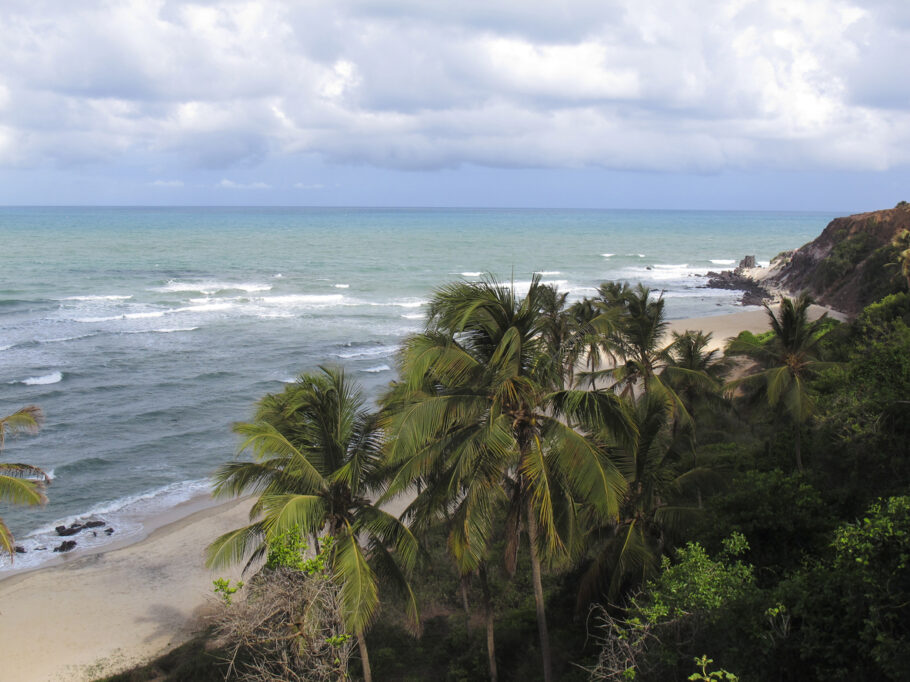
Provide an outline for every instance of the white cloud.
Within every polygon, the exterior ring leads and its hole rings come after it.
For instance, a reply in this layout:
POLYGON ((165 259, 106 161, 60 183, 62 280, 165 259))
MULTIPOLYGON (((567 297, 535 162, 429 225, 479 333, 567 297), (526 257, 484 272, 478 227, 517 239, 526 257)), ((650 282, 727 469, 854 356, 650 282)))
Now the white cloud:
MULTIPOLYGON (((220 170, 309 154, 329 161, 405 169, 450 168, 465 164, 506 167, 577 167, 708 172, 726 169, 886 169, 910 162, 910 86, 899 70, 910 47, 910 10, 899 0, 738 0, 728 3, 620 0, 587 0, 531 5, 517 0, 428 3, 417 0, 316 0, 302 5, 271 0, 228 0, 218 3, 175 0, 137 0, 113 5, 97 0, 62 5, 48 0, 9 0, 0 12, 0 165, 15 166, 135 163, 140 158, 164 168, 220 170)), ((218 186, 233 189, 264 187, 225 180, 218 186)))
POLYGON ((270 185, 263 182, 240 183, 227 179, 223 179, 215 186, 224 189, 255 190, 259 190, 270 189, 270 185))

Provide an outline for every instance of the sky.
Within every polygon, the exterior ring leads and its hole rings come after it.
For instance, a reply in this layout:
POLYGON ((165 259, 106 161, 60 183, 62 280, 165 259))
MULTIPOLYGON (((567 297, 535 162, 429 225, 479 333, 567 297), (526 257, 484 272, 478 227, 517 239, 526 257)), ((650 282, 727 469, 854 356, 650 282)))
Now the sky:
POLYGON ((2 0, 0 15, 0 204, 426 206, 726 209, 855 211, 885 208, 910 197, 910 4, 905 0, 374 0, 234 1, 118 0, 2 0))

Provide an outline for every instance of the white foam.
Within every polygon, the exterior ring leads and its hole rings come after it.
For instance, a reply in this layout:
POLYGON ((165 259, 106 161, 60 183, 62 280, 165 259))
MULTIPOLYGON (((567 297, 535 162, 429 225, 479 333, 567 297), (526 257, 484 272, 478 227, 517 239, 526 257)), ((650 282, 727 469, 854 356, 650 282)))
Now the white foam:
POLYGON ((400 316, 405 319, 416 320, 420 320, 425 319, 425 315, 422 313, 405 313, 400 316))
POLYGON ((614 256, 616 254, 610 253, 604 253, 603 252, 602 257, 606 258, 610 258, 614 256))
POLYGON ((95 323, 119 320, 156 318, 161 317, 170 312, 176 311, 154 311, 152 312, 131 313, 112 316, 78 318, 74 318, 74 321, 82 323, 95 323))
POLYGON ((132 298, 132 295, 88 295, 84 296, 71 296, 55 300, 61 301, 100 301, 127 300, 132 298))
POLYGON ((421 299, 400 299, 402 300, 392 301, 390 305, 406 308, 417 308, 426 305, 428 301, 421 299))
POLYGON ((126 334, 135 334, 158 333, 166 333, 189 332, 198 330, 200 327, 195 326, 193 327, 171 328, 164 328, 145 330, 136 330, 124 332, 126 334))
POLYGON ((736 259, 710 259, 710 263, 718 265, 731 265, 736 263, 736 259))
POLYGON ((264 304, 285 305, 327 305, 340 304, 345 300, 343 295, 339 294, 321 294, 317 295, 309 294, 293 294, 289 295, 284 295, 265 297, 256 300, 264 304))
POLYGON ((278 279, 283 278, 283 274, 281 273, 277 273, 272 277, 278 279))
POLYGON ((340 289, 346 289, 350 287, 350 285, 348 284, 337 283, 333 285, 335 286, 333 287, 340 289))
POLYGON ((235 304, 231 302, 219 302, 217 303, 205 303, 174 309, 168 312, 178 313, 183 312, 189 312, 193 313, 204 312, 213 312, 231 309, 235 304))
POLYGON ((213 281, 189 282, 183 282, 174 280, 170 280, 164 286, 151 289, 153 291, 165 293, 197 292, 209 295, 224 291, 238 290, 250 293, 268 291, 272 289, 272 285, 259 283, 237 283, 213 281))
POLYGON ((17 344, 10 344, 8 345, 0 346, 0 351, 4 351, 12 348, 17 344))
POLYGON ((85 334, 73 336, 54 338, 40 340, 36 340, 38 343, 45 344, 65 342, 69 341, 83 339, 92 337, 97 335, 95 334, 85 334))
POLYGON ((483 274, 480 272, 461 272, 460 275, 464 277, 479 277, 483 274))
POLYGON ((561 274, 561 272, 559 271, 538 271, 534 273, 543 276, 553 276, 561 274))
POLYGON ((337 353, 336 356, 343 359, 360 359, 386 357, 393 355, 398 351, 398 346, 379 346, 337 353))
POLYGON ((770 261, 757 261, 757 266, 759 267, 766 268, 770 266, 770 261))
POLYGON ((361 371, 368 373, 378 373, 392 370, 388 364, 377 365, 377 366, 364 369, 361 371))
POLYGON ((21 383, 25 385, 47 385, 60 382, 63 378, 63 375, 60 371, 49 374, 35 377, 31 377, 24 379, 19 382, 11 382, 14 383, 21 383))

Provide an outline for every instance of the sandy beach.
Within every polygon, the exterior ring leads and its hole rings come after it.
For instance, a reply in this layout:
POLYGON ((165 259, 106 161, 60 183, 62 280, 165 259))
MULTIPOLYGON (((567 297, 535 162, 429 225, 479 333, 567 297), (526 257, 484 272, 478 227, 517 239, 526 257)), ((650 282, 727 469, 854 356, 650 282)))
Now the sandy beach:
MULTIPOLYGON (((239 577, 240 567, 214 574, 203 565, 203 550, 216 536, 246 523, 250 501, 235 501, 194 512, 154 530, 147 538, 135 544, 98 553, 64 556, 54 565, 0 580, 0 622, 4 626, 0 643, 0 657, 5 662, 0 673, 1 681, 90 680, 141 663, 186 640, 199 623, 199 618, 213 602, 212 581, 214 577, 239 577)), ((668 331, 700 330, 711 333, 716 348, 745 328, 758 333, 769 328, 766 312, 760 309, 719 316, 673 320, 668 331)), ((815 306, 813 318, 825 311, 815 306)))

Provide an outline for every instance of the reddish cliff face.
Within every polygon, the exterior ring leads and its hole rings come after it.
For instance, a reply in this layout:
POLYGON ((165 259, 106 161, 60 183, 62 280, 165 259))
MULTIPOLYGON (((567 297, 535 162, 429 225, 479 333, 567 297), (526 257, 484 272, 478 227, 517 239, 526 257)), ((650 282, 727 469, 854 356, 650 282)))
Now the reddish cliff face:
POLYGON ((896 264, 898 251, 892 244, 893 238, 903 230, 910 230, 910 204, 902 202, 895 208, 838 218, 830 222, 818 238, 772 264, 772 271, 763 279, 763 283, 793 293, 808 291, 822 304, 850 314, 857 314, 864 307, 888 294, 907 289, 907 283, 896 264))

